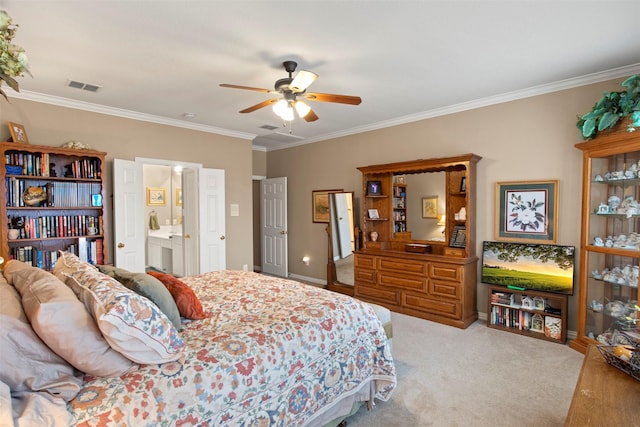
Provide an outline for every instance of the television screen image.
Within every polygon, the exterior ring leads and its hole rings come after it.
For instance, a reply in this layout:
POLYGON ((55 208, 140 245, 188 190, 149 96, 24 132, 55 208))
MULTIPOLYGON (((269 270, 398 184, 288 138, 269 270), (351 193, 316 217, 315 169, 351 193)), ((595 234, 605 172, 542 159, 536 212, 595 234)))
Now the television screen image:
POLYGON ((575 247, 549 244, 530 244, 506 242, 483 241, 481 283, 508 286, 523 290, 537 290, 562 294, 573 295, 573 288, 575 269, 575 247))

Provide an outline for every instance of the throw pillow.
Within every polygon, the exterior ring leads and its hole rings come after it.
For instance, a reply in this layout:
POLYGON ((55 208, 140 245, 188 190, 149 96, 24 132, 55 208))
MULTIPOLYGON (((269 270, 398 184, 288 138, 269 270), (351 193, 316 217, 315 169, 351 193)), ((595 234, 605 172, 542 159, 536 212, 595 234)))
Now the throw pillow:
POLYGON ((128 289, 111 277, 96 270, 82 269, 68 275, 66 284, 70 286, 97 322, 99 328, 105 338, 113 348, 134 362, 145 364, 156 364, 174 361, 180 358, 184 344, 176 329, 168 318, 149 300, 128 289))
POLYGON ((187 318, 187 319, 198 320, 210 317, 210 314, 205 313, 202 304, 193 290, 183 282, 171 275, 163 273, 153 272, 146 273, 156 278, 168 289, 175 301, 181 316, 187 318))
POLYGON ((129 289, 149 299, 158 306, 159 309, 169 318, 176 328, 181 329, 182 327, 179 311, 172 296, 165 286, 157 279, 144 273, 133 273, 121 268, 103 265, 99 265, 98 270, 114 278, 123 285, 129 289))

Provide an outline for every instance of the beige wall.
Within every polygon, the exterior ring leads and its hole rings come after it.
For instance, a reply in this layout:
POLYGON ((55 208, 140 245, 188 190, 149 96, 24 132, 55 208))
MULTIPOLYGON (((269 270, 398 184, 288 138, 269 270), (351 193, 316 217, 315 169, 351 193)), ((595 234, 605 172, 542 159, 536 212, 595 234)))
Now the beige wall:
MULTIPOLYGON (((390 162, 451 156, 471 152, 484 157, 478 164, 477 209, 477 244, 476 253, 480 253, 482 240, 494 240, 494 214, 495 182, 500 181, 518 181, 548 179, 559 179, 559 214, 558 243, 579 246, 581 189, 581 152, 573 146, 582 139, 575 125, 577 115, 589 111, 605 90, 620 90, 620 81, 600 83, 444 116, 389 128, 297 147, 267 152, 268 177, 288 176, 289 269, 292 274, 325 279, 327 239, 324 225, 311 223, 311 190, 342 188, 347 191, 355 191, 356 200, 361 200, 361 175, 355 167, 390 162), (305 254, 311 258, 310 266, 305 266, 300 260, 305 254)), ((577 330, 576 295, 570 299, 569 330, 577 330)), ((487 313, 487 301, 485 285, 478 284, 478 311, 487 313)))
MULTIPOLYGON (((0 138, 6 141, 10 136, 5 124, 8 119, 24 125, 31 144, 58 146, 70 140, 75 140, 88 144, 94 149, 107 152, 106 178, 107 184, 107 230, 111 231, 112 167, 113 158, 132 160, 137 157, 172 160, 203 164, 204 168, 225 169, 227 269, 242 269, 244 264, 253 265, 252 222, 253 209, 252 196, 252 156, 251 141, 181 128, 89 112, 46 104, 10 98, 11 102, 0 99, 0 138), (240 215, 234 218, 229 215, 229 204, 239 204, 240 215)), ((113 240, 112 235, 109 239, 109 259, 112 260, 113 240)))
MULTIPOLYGON (((493 239, 495 181, 559 179, 560 193, 558 243, 579 246, 581 156, 574 144, 581 140, 575 127, 576 115, 589 111, 604 90, 619 90, 620 79, 501 104, 374 131, 266 153, 251 150, 251 141, 15 99, 0 102, 0 121, 12 120, 24 125, 32 143, 56 146, 70 140, 78 140, 108 153, 108 194, 111 194, 111 164, 114 157, 128 159, 143 157, 203 163, 205 167, 226 169, 226 204, 240 204, 240 217, 230 217, 227 208, 227 268, 240 270, 243 264, 260 265, 259 241, 253 242, 254 229, 259 226, 259 198, 251 194, 258 188, 251 176, 288 177, 289 270, 291 274, 325 280, 327 240, 324 224, 311 223, 311 190, 342 188, 356 193, 356 211, 360 209, 361 177, 358 166, 424 158, 441 157, 473 152, 484 158, 478 163, 477 220, 477 252, 482 241, 493 239), (305 266, 300 259, 306 254, 311 258, 310 266, 305 266)), ((486 313, 487 300, 484 285, 478 283, 478 310, 486 313)), ((569 329, 576 330, 576 296, 570 299, 569 329)), ((9 136, 6 126, 0 126, 0 138, 6 140, 9 136)))

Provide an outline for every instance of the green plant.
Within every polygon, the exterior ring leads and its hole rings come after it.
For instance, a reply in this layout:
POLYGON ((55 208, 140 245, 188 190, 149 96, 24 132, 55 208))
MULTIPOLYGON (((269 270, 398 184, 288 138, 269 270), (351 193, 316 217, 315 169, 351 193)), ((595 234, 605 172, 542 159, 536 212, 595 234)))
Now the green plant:
POLYGON ((598 132, 612 128, 622 119, 631 115, 631 122, 627 130, 630 132, 635 131, 635 127, 640 126, 640 75, 633 75, 620 84, 626 89, 625 91, 611 92, 605 92, 602 97, 594 106, 592 111, 580 117, 576 125, 579 128, 584 139, 594 138, 598 132))
POLYGON ((17 92, 19 92, 19 87, 18 83, 14 78, 19 76, 23 76, 25 72, 29 74, 27 56, 22 48, 11 43, 12 40, 15 35, 18 26, 13 24, 11 18, 6 11, 0 9, 0 93, 4 98, 8 100, 6 95, 1 86, 3 82, 17 92))

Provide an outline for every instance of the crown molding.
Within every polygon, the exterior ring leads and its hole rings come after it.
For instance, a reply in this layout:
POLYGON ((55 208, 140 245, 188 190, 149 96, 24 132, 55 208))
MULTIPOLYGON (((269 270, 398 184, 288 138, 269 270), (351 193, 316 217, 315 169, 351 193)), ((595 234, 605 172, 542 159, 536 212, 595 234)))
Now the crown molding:
POLYGON ((320 137, 307 139, 280 147, 270 149, 267 151, 273 151, 352 135, 404 124, 489 106, 512 101, 546 94, 587 85, 629 76, 640 72, 640 63, 605 71, 524 89, 439 108, 358 127, 352 128, 342 131, 324 135, 320 137))
POLYGON ((233 131, 226 129, 211 126, 192 123, 174 119, 122 109, 82 101, 72 100, 67 98, 49 95, 28 91, 7 93, 9 96, 14 98, 59 106, 108 115, 170 126, 183 128, 242 139, 248 140, 252 140, 258 135, 248 133, 233 131))

